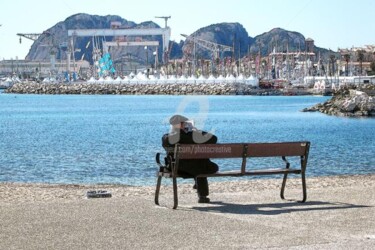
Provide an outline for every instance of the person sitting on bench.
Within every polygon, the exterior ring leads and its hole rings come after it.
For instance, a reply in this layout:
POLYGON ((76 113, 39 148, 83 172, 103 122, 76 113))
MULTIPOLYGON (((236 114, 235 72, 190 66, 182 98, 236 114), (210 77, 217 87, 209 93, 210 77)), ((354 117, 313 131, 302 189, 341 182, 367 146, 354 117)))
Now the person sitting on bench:
MULTIPOLYGON (((171 132, 162 136, 162 145, 168 155, 173 157, 174 153, 174 145, 178 143, 183 144, 213 144, 217 143, 217 137, 210 133, 196 129, 192 121, 181 115, 173 115, 169 121, 172 127, 171 132)), ((194 188, 197 188, 198 199, 198 203, 207 203, 211 200, 207 197, 209 194, 209 190, 207 178, 196 178, 197 175, 202 174, 211 174, 218 171, 218 165, 208 159, 188 159, 179 161, 178 174, 185 176, 188 178, 195 178, 195 183, 194 188)))

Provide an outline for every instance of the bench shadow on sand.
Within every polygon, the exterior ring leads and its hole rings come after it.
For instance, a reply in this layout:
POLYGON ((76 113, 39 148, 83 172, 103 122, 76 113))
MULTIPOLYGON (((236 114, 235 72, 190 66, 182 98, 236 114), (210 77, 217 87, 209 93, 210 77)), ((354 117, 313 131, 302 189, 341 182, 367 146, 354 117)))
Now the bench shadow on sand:
POLYGON ((357 208, 367 208, 372 206, 350 204, 348 203, 335 202, 315 201, 308 201, 304 203, 294 202, 296 201, 290 202, 271 203, 261 204, 242 204, 219 202, 214 201, 204 206, 193 206, 188 210, 196 210, 204 212, 222 213, 237 214, 246 214, 269 215, 275 215, 287 213, 311 211, 328 210, 348 209, 357 208))

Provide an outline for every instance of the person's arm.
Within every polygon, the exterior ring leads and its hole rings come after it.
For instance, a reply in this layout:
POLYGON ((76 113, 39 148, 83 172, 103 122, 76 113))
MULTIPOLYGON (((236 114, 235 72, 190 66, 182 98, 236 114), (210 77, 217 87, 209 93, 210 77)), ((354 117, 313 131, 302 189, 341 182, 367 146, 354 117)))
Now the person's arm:
POLYGON ((162 145, 164 149, 165 147, 165 149, 171 146, 171 144, 169 142, 168 138, 168 134, 164 134, 162 137, 162 145))
POLYGON ((203 132, 203 136, 208 140, 204 143, 207 144, 216 144, 218 139, 217 136, 216 136, 212 134, 207 132, 203 132))
POLYGON ((173 133, 169 134, 165 134, 162 138, 162 145, 164 149, 165 149, 167 153, 172 153, 173 155, 174 149, 175 144, 179 142, 180 138, 180 137, 179 133, 173 133))

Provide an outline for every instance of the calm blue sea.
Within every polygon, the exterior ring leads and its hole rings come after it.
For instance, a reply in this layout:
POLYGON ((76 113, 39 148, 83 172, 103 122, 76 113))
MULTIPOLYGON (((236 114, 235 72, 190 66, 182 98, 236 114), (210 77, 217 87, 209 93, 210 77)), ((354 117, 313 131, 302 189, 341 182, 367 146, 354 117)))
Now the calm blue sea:
MULTIPOLYGON (((320 113, 302 113, 302 109, 324 101, 330 97, 304 96, 285 97, 281 96, 121 96, 97 95, 26 95, 6 94, 0 93, 0 182, 84 183, 106 183, 136 185, 154 185, 157 167, 154 160, 155 152, 163 152, 161 145, 161 136, 169 130, 168 118, 175 113, 185 114, 195 120, 197 127, 214 132, 218 137, 220 142, 268 142, 306 140, 312 141, 307 171, 307 176, 375 173, 375 119, 367 118, 358 119, 328 116, 320 113)), ((221 160, 219 164, 222 169, 231 169, 240 163, 235 161, 221 160)), ((256 159, 253 164, 261 165, 256 159)), ((277 158, 277 164, 282 162, 277 158)))

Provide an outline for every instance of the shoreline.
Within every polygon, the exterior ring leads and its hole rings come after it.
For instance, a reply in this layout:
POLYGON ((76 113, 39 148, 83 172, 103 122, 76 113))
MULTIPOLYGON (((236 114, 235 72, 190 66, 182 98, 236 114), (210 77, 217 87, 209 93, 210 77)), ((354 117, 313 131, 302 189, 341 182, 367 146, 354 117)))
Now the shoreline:
MULTIPOLYGON (((113 198, 117 199, 119 198, 139 196, 154 196, 155 185, 145 186, 135 186, 120 184, 58 184, 36 183, 0 182, 0 200, 4 203, 41 202, 70 201, 74 201, 86 199, 86 192, 93 190, 105 190, 111 193, 113 198)), ((265 189, 277 192, 281 185, 281 179, 272 178, 266 179, 255 179, 245 180, 238 178, 227 181, 215 181, 209 178, 210 194, 229 193, 240 193, 256 191, 259 192, 265 189)), ((358 174, 354 175, 340 175, 311 177, 307 178, 307 191, 309 194, 309 189, 315 189, 325 187, 364 187, 371 186, 373 182, 375 187, 375 174, 358 174)), ((178 183, 179 194, 195 194, 196 191, 192 188, 193 184, 185 181, 184 183, 178 183)), ((287 184, 287 189, 300 189, 300 178, 295 178, 289 178, 287 184)), ((166 190, 170 188, 171 182, 166 180, 163 184, 166 190)))

